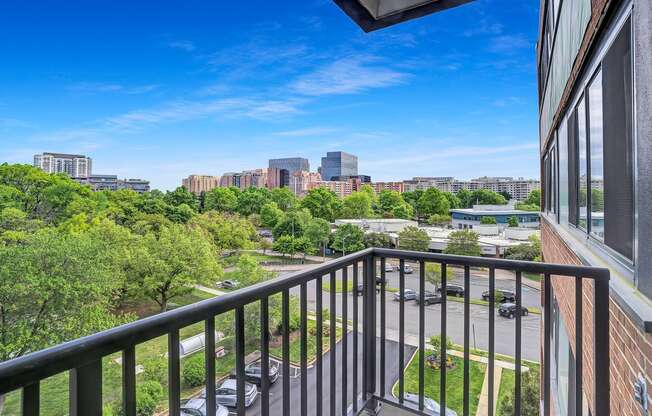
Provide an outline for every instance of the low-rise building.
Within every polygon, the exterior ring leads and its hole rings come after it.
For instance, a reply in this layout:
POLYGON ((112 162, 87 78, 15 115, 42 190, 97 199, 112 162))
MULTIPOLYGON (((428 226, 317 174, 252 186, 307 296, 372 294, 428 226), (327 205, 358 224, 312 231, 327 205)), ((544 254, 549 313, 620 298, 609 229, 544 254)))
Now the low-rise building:
POLYGON ((401 193, 405 192, 404 183, 402 182, 375 182, 370 184, 377 195, 384 190, 392 190, 401 193))
POLYGON ((102 191, 104 190, 115 191, 123 189, 130 189, 139 193, 150 192, 150 182, 142 179, 119 179, 117 175, 97 175, 92 175, 87 178, 75 178, 76 181, 83 184, 89 185, 93 191, 102 191))
POLYGON ((458 229, 474 229, 481 225, 481 222, 484 217, 489 217, 495 219, 497 228, 501 231, 506 228, 511 217, 516 217, 519 223, 519 227, 532 228, 538 228, 540 224, 540 217, 539 212, 524 211, 515 209, 513 205, 475 205, 469 209, 451 209, 452 227, 458 229))
POLYGON ((402 219, 338 219, 334 221, 336 226, 347 224, 357 225, 367 232, 390 233, 398 233, 408 226, 418 226, 417 221, 402 219))

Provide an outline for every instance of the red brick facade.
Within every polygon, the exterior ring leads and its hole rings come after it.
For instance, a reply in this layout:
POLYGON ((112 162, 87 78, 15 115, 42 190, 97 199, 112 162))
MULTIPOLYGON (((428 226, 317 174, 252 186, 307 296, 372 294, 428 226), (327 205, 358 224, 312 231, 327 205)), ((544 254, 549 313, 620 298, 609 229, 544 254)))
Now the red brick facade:
MULTIPOLYGON (((638 374, 645 375, 648 385, 652 385, 652 334, 648 334, 636 327, 633 322, 612 298, 610 302, 610 346, 611 414, 621 416, 640 416, 644 414, 633 398, 633 385, 638 374)), ((583 281, 583 376, 585 397, 594 415, 593 398, 593 316, 592 309, 593 291, 591 282, 583 281)), ((553 290, 568 332, 568 336, 573 352, 575 349, 575 284, 573 279, 553 277, 552 282, 553 290)), ((545 262, 568 264, 581 264, 580 260, 547 222, 543 218, 541 227, 543 256, 545 262)))

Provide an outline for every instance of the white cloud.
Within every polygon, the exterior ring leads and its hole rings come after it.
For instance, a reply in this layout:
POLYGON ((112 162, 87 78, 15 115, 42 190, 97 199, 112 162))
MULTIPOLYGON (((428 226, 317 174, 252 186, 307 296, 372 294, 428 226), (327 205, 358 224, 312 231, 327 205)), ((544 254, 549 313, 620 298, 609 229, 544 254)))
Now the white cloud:
POLYGON ((387 87, 404 83, 409 74, 399 72, 384 65, 371 63, 378 60, 371 57, 358 58, 350 57, 340 59, 313 72, 302 76, 290 84, 290 89, 299 94, 313 96, 344 94, 355 94, 369 89, 387 87))
POLYGON ((169 43, 168 46, 171 48, 178 49, 189 52, 195 51, 196 47, 194 43, 190 41, 180 40, 182 41, 174 41, 169 43))
POLYGON ((281 131, 273 133, 274 136, 285 137, 296 137, 315 136, 319 136, 339 131, 341 130, 339 129, 327 127, 311 127, 309 128, 299 129, 295 130, 281 131))
POLYGON ((158 88, 158 85, 153 84, 134 86, 129 86, 113 83, 83 82, 72 85, 69 88, 70 90, 76 92, 89 94, 102 93, 119 93, 132 95, 150 92, 158 88))
POLYGON ((530 41, 522 34, 516 35, 504 35, 495 37, 491 40, 489 48, 489 52, 500 53, 512 53, 517 51, 521 49, 529 48, 531 45, 530 41))

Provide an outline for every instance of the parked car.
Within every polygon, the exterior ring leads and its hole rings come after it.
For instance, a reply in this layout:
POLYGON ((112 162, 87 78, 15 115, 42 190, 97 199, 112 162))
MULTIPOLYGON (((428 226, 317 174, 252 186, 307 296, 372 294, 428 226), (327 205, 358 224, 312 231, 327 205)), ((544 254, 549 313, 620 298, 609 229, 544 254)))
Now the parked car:
MULTIPOLYGON (((515 302, 516 296, 514 291, 506 289, 496 289, 495 292, 494 299, 500 303, 509 302, 515 302)), ((483 300, 488 301, 490 297, 490 291, 484 291, 482 295, 483 300)))
POLYGON ((384 279, 382 275, 377 275, 376 278, 376 285, 380 285, 384 283, 386 284, 387 282, 386 276, 384 279))
POLYGON ((385 268, 385 272, 393 272, 395 270, 395 266, 393 264, 387 263, 386 262, 385 268))
MULTIPOLYGON (((442 416, 440 412, 440 405, 434 400, 428 397, 424 397, 424 410, 426 414, 437 416, 442 416)), ((411 393, 406 393, 404 397, 404 401, 418 408, 419 400, 419 395, 411 393)), ((445 416, 457 416, 456 412, 446 407, 445 416)))
MULTIPOLYGON (((410 289, 404 289, 403 296, 404 301, 414 300, 416 299, 418 295, 417 294, 414 290, 410 289)), ((396 301, 400 301, 401 296, 400 292, 395 292, 394 295, 394 300, 396 301)))
MULTIPOLYGON (((499 315, 510 319, 514 318, 516 315, 518 307, 515 303, 503 303, 498 310, 499 315)), ((521 306, 520 311, 522 316, 526 316, 529 314, 529 310, 525 307, 521 306)))
MULTIPOLYGON (((454 284, 447 284, 446 287, 446 291, 447 295, 463 297, 465 293, 465 290, 463 286, 454 284)), ((438 293, 441 293, 442 289, 440 286, 437 290, 438 293)))
MULTIPOLYGON (((426 291, 424 293, 424 304, 426 305, 437 304, 442 302, 442 296, 439 294, 434 292, 426 291)), ((420 302, 420 297, 417 295, 415 299, 417 304, 421 303, 420 302)))
MULTIPOLYGON (((183 403, 180 409, 180 416, 208 416, 206 412, 206 402, 205 398, 192 398, 183 403)), ((227 408, 223 406, 218 404, 216 408, 215 416, 228 416, 229 412, 227 408)))
POLYGON ((405 266, 404 264, 403 272, 406 274, 412 274, 414 272, 414 268, 413 270, 412 266, 406 264, 405 266))
MULTIPOLYGON (((259 387, 260 387, 262 383, 262 379, 261 374, 262 374, 260 362, 255 362, 250 364, 245 367, 245 378, 246 382, 251 383, 259 387)), ((278 365, 270 363, 269 368, 269 383, 271 384, 275 383, 279 376, 279 370, 278 365)), ((236 377, 235 371, 233 371, 230 376, 234 380, 236 377)))
MULTIPOLYGON (((221 405, 229 407, 237 407, 237 383, 235 379, 228 378, 216 389, 216 402, 221 405)), ((255 400, 258 395, 258 391, 256 386, 250 383, 245 383, 245 407, 249 407, 255 400)), ((205 398, 205 389, 200 398, 205 398)))
POLYGON ((239 283, 238 281, 232 280, 225 280, 220 283, 220 287, 224 289, 235 289, 238 287, 239 283))

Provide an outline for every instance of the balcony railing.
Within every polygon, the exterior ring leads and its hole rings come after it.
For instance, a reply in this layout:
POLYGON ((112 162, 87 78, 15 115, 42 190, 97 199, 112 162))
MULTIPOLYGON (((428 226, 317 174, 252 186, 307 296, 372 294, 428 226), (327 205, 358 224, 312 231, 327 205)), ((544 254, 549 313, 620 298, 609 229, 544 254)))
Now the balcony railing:
MULTIPOLYGON (((425 320, 432 310, 424 307, 425 263, 438 263, 441 267, 441 293, 446 293, 448 267, 462 267, 464 279, 463 415, 470 415, 470 268, 487 268, 489 294, 488 323, 488 415, 493 416, 495 352, 495 299, 496 269, 514 272, 517 311, 521 309, 522 273, 535 273, 544 275, 542 402, 543 415, 551 415, 551 313, 550 296, 551 276, 563 276, 574 280, 576 289, 575 316, 575 368, 582 369, 582 280, 593 280, 593 380, 593 387, 583 383, 583 371, 576 371, 576 414, 582 414, 582 390, 593 388, 595 416, 609 415, 609 273, 606 269, 381 249, 368 249, 304 270, 214 298, 144 319, 11 360, 0 364, 0 395, 22 388, 22 415, 39 416, 39 381, 69 370, 69 403, 71 416, 102 415, 102 358, 118 352, 122 352, 123 415, 136 416, 135 346, 163 335, 168 337, 168 377, 169 415, 179 416, 181 401, 179 330, 197 322, 205 322, 206 393, 215 391, 215 316, 227 313, 235 313, 235 367, 237 391, 237 415, 245 415, 245 305, 260 302, 260 345, 262 374, 269 374, 269 297, 282 294, 282 327, 289 328, 290 290, 298 287, 300 295, 300 397, 290 397, 290 344, 289 331, 283 331, 282 366, 282 415, 297 413, 297 398, 301 415, 311 414, 322 415, 325 406, 331 415, 372 413, 385 403, 417 414, 427 414, 424 410, 425 320), (418 403, 411 405, 405 402, 405 366, 398 365, 398 400, 391 399, 386 390, 386 362, 396 359, 386 354, 386 308, 385 263, 387 259, 399 259, 399 363, 404 363, 405 345, 405 260, 419 263, 419 289, 418 403), (315 316, 317 328, 323 328, 322 280, 330 281, 331 288, 335 287, 338 273, 344 288, 351 279, 355 294, 358 284, 362 285, 362 296, 341 296, 341 323, 352 322, 351 346, 345 332, 341 340, 341 361, 336 360, 336 319, 330 319, 329 341, 331 354, 329 369, 323 369, 322 331, 316 331, 315 391, 310 393, 317 399, 308 401, 308 283, 313 282, 316 298, 315 316), (330 382, 329 397, 324 397, 324 379, 330 382), (338 370, 341 378, 340 394, 336 388, 338 370), (348 300, 352 301, 352 316, 348 316, 348 300), (376 268, 380 265, 381 280, 377 282, 376 268), (360 300, 362 316, 358 313, 360 300)), ((521 415, 522 326, 520 313, 515 314, 515 414, 521 415)), ((440 358, 440 409, 446 409, 446 343, 442 342, 440 358)), ((260 392, 260 414, 270 415, 270 385, 267 377, 262 377, 260 392)), ((447 333, 447 296, 441 296, 440 329, 443 340, 447 333)), ((206 415, 214 415, 216 406, 215 394, 206 394, 206 415)), ((335 316, 337 306, 335 289, 330 289, 330 317, 335 316)))

